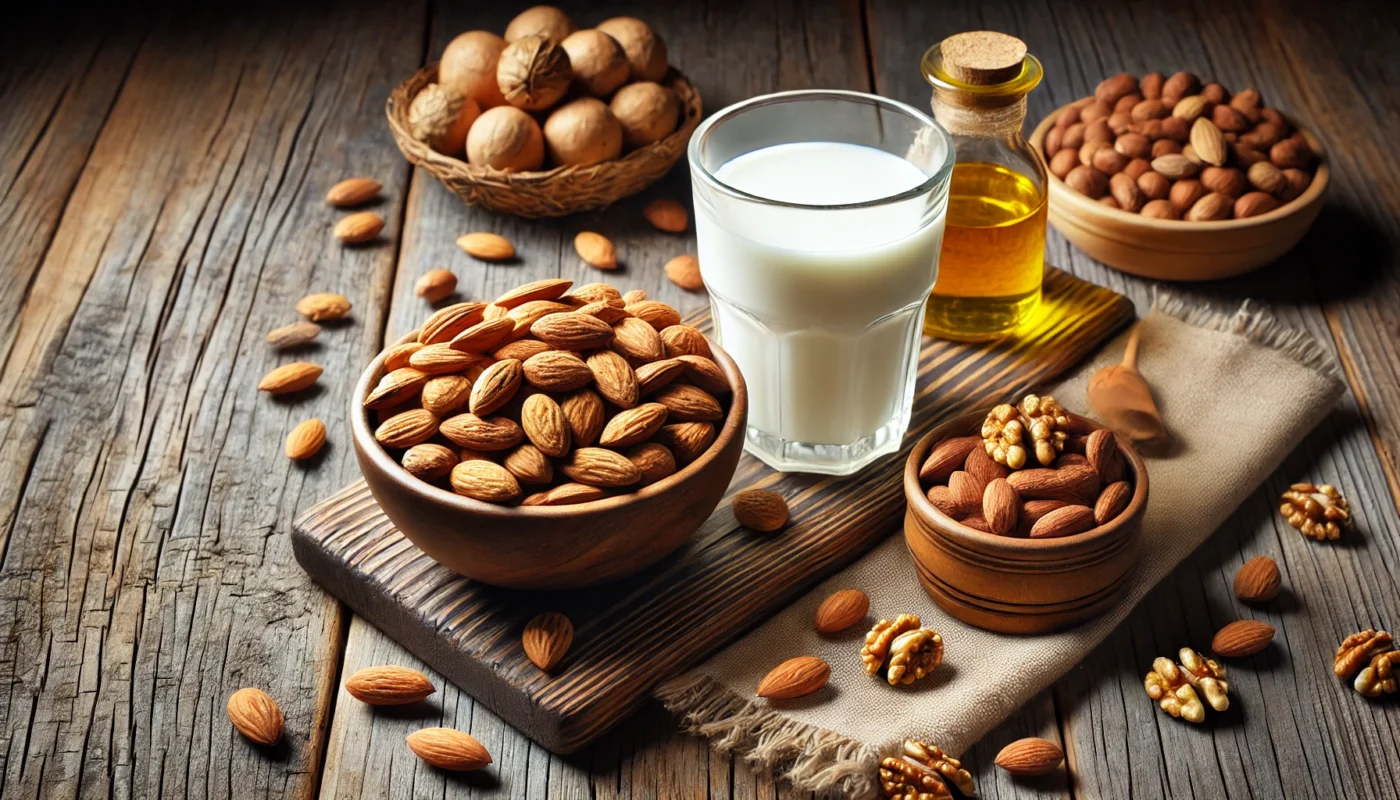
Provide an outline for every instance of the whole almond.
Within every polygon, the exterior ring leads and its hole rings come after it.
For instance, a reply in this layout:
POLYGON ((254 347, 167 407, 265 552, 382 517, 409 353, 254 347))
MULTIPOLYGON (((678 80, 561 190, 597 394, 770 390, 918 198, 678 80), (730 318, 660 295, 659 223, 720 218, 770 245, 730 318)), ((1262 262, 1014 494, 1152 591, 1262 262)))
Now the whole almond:
POLYGON ((485 357, 479 354, 462 352, 452 348, 448 342, 427 345, 409 356, 409 367, 431 375, 439 375, 463 372, 476 365, 486 361, 485 357))
POLYGON ((984 533, 992 533, 985 519, 979 512, 975 514, 964 517, 959 521, 961 525, 975 529, 984 533))
POLYGON ((1199 164, 1189 158, 1185 154, 1176 153, 1159 156, 1151 161, 1151 166, 1153 170, 1172 180, 1179 180, 1189 178, 1195 175, 1199 169, 1199 164))
POLYGON ((621 298, 625 306, 644 301, 648 299, 648 295, 644 290, 638 289, 634 289, 622 294, 621 298))
POLYGON ((572 286, 573 281, 559 278, 553 278, 534 281, 517 287, 505 293, 493 301, 495 305, 509 309, 522 305, 527 302, 539 300, 557 300, 565 295, 572 286))
POLYGON ((596 302, 587 304, 577 308, 578 313, 596 317, 609 325, 615 324, 629 315, 619 301, 617 305, 607 302, 596 302))
POLYGON ((1239 620, 1226 625, 1217 632, 1213 638, 1211 648, 1217 655, 1228 658, 1245 657, 1257 654, 1266 648, 1272 640, 1276 630, 1273 626, 1259 620, 1239 620))
POLYGON ((504 237, 497 234, 486 232, 476 232, 463 235, 457 238, 456 243, 466 254, 478 259, 488 261, 501 261, 510 259, 515 256, 515 251, 510 241, 504 237))
POLYGON ((704 288, 704 283, 698 259, 695 255, 683 254, 672 259, 665 264, 664 273, 670 281, 679 287, 687 291, 698 291, 704 288))
POLYGON ((1132 496, 1132 486, 1126 481, 1117 481, 1107 485, 1100 494, 1093 508, 1095 525, 1102 525, 1116 518, 1127 508, 1132 496))
POLYGON ((418 342, 426 344, 448 343, 459 334, 482 321, 486 305, 479 302, 464 302, 443 307, 430 316, 419 329, 418 342))
POLYGON ((1234 199, 1227 195, 1217 192, 1211 192, 1200 198, 1186 213, 1184 218, 1188 221, 1211 221, 1229 219, 1233 213, 1234 199))
POLYGON ((858 589, 847 589, 832 593, 821 603, 815 613, 814 626, 819 633, 830 634, 845 630, 862 621, 868 612, 870 601, 866 593, 858 589))
POLYGON ((817 691, 827 684, 830 673, 830 666, 825 660, 811 656, 799 656, 783 662, 773 669, 762 679, 757 688, 756 695, 772 700, 781 700, 801 697, 817 691))
POLYGON ((1107 103, 1113 103, 1125 96, 1137 91, 1139 85, 1137 78, 1128 73, 1124 72, 1113 75, 1102 80, 1095 88, 1094 97, 1107 103))
POLYGON ((653 401, 665 407, 669 413, 670 420, 674 422, 715 422, 724 419, 724 411, 717 399, 703 390, 693 385, 674 383, 663 387, 652 394, 653 401))
POLYGON ((686 364, 678 358, 668 358, 641 365, 635 371, 640 393, 644 396, 659 389, 685 374, 686 370, 686 364))
POLYGON ((688 354, 676 357, 686 365, 685 378, 694 385, 714 395, 724 394, 730 391, 728 379, 717 363, 706 357, 688 354))
POLYGON ((1203 117, 1195 120, 1190 130, 1190 143, 1202 162, 1216 166, 1223 166, 1229 154, 1228 143, 1219 127, 1212 121, 1203 117))
POLYGON ((959 470, 950 474, 948 484, 952 498, 960 514, 966 515, 980 512, 982 505, 982 499, 986 484, 966 471, 959 470))
POLYGON ((646 442, 626 450, 624 454, 639 470, 641 474, 638 486, 647 486, 675 473, 677 466, 673 455, 667 447, 653 442, 646 442))
POLYGON ((1081 533, 1091 529, 1096 525, 1092 508, 1081 505, 1068 505, 1045 514, 1033 524, 1029 533, 1030 538, 1057 538, 1081 533))
POLYGON ((615 247, 609 239, 595 232, 584 231, 577 234, 574 241, 575 250, 583 261, 590 266, 603 270, 614 270, 618 265, 615 247))
POLYGON ((1200 95, 1194 95, 1181 98, 1172 109, 1171 116, 1183 120, 1188 123, 1192 123, 1206 112, 1209 105, 1208 101, 1200 95))
POLYGON ((669 448, 675 456, 678 464, 685 465, 697 459, 705 453, 714 442, 717 436, 717 431, 711 423, 699 422, 686 422, 663 426, 656 436, 655 441, 669 448))
POLYGON ((522 339, 504 344, 491 353, 492 358, 496 360, 503 360, 509 358, 514 358, 523 362, 537 354, 551 350, 550 346, 545 343, 535 339, 522 339))
POLYGON ((612 348, 626 357, 644 361, 652 361, 665 357, 665 348, 658 332, 652 325, 636 317, 628 317, 621 320, 611 328, 614 334, 612 348))
POLYGON ((1303 194, 1310 186, 1312 182, 1312 176, 1306 171, 1295 168, 1288 168, 1281 171, 1288 182, 1288 187, 1285 193, 1280 199, 1286 201, 1291 200, 1303 194))
POLYGON ((550 350, 532 356, 523 362, 523 375, 526 382, 535 387, 547 392, 566 392, 581 388, 593 381, 593 374, 584 361, 575 353, 566 351, 550 350))
POLYGON ((684 205, 676 200, 668 198, 658 198, 647 204, 643 210, 643 215, 646 220, 659 230, 666 232, 677 233, 684 232, 688 226, 688 213, 684 205))
POLYGON ((339 208, 353 207, 367 203, 377 198, 382 188, 381 183, 369 177, 353 177, 342 180, 328 190, 325 200, 329 205, 339 208))
POLYGON ((641 477, 640 470, 625 457, 612 451, 597 447, 581 447, 568 454, 559 464, 560 470, 572 480, 578 483, 603 488, 613 488, 629 486, 638 482, 641 477))
POLYGON ((1200 178, 1202 185, 1209 191, 1222 193, 1234 198, 1238 197, 1248 189, 1248 183, 1244 174, 1241 170, 1231 167, 1220 167, 1208 166, 1201 171, 1200 178))
POLYGON ((426 728, 407 735, 406 740, 411 750, 424 761, 435 768, 452 771, 471 771, 480 769, 491 763, 491 758, 487 750, 474 737, 456 730, 445 728, 426 728))
POLYGON ((551 671, 561 662, 571 645, 574 635, 574 627, 568 617, 558 612, 546 612, 536 616, 528 622, 522 635, 522 644, 524 651, 531 662, 540 669, 547 672, 551 671))
POLYGON ((535 337, 557 349, 574 351, 589 350, 606 346, 612 341, 615 329, 596 317, 570 311, 548 314, 535 321, 530 327, 530 331, 535 337))
POLYGON ((559 404, 568 425, 571 440, 574 445, 580 447, 590 446, 595 443, 604 425, 605 406, 598 393, 588 389, 582 389, 567 396, 559 404))
POLYGON ((283 714, 275 700, 262 690, 254 688, 243 688, 232 694, 226 704, 226 712, 234 727, 249 740, 262 745, 273 745, 281 738, 284 722, 283 714))
MULTIPOLYGON (((609 350, 602 350, 590 354, 587 359, 587 365, 593 374, 599 393, 607 400, 620 408, 631 408, 637 404, 640 392, 638 382, 633 369, 621 355, 609 350)), ((637 322, 650 331, 650 326, 637 322)))
POLYGON ((1000 535, 1009 535, 1016 527, 1021 503, 1019 495, 1006 479, 997 479, 987 483, 983 493, 981 506, 982 514, 991 532, 1000 535))
POLYGON ((1240 219, 1262 215, 1278 208, 1280 203, 1273 195, 1257 191, 1244 194, 1234 203, 1234 217, 1240 219))
POLYGON ((462 461, 454 466, 450 473, 450 481, 453 491, 460 495, 490 503, 506 503, 521 497, 521 490, 517 479, 502 466, 490 461, 480 460, 462 461))
POLYGON ((549 394, 531 394, 525 399, 521 409, 521 426, 527 438, 547 456, 562 457, 568 453, 571 440, 568 422, 559 404, 549 394))
POLYGON ((546 485, 553 481, 553 466, 548 456, 532 443, 526 442, 509 451, 502 460, 501 465, 516 478, 519 483, 546 485))
POLYGON ((322 448, 326 439, 326 429, 324 424, 321 420, 313 418, 304 421, 295 426, 286 438, 284 447, 287 457, 294 460, 303 460, 315 456, 322 448))
POLYGON ((405 470, 416 477, 425 480, 440 478, 446 476, 459 461, 457 454, 450 448, 436 443, 423 443, 409 448, 402 456, 401 463, 405 470))
POLYGON ((1268 161, 1259 161, 1249 166, 1247 173, 1247 178, 1250 184, 1260 191, 1268 193, 1277 197, 1286 193, 1287 181, 1282 171, 1268 161))
POLYGON ((1110 478, 1116 477, 1119 470, 1115 465, 1115 461, 1120 458, 1117 443, 1114 435, 1109 429, 1097 429, 1089 434, 1085 441, 1085 455, 1087 462, 1098 474, 1101 486, 1113 482, 1110 478))
POLYGON ((596 282, 576 287, 562 299, 568 301, 573 305, 580 306, 595 302, 616 303, 620 305, 624 305, 621 292, 611 285, 606 283, 596 282))
POLYGON ((313 341, 320 333, 321 327, 312 322, 304 321, 290 324, 274 329, 267 334, 265 341, 270 345, 279 350, 289 349, 306 345, 313 341))
POLYGON ((1278 142, 1269 149, 1269 157, 1272 163, 1281 169, 1300 169, 1308 167, 1314 158, 1314 154, 1307 142, 1302 138, 1295 136, 1278 142))
POLYGON ((404 367, 390 372, 383 376, 364 402, 365 407, 371 409, 384 409, 398 405, 415 397, 431 376, 427 373, 410 367, 404 367))
POLYGON ((973 449, 982 447, 983 443, 979 436, 965 436, 945 439, 935 445, 921 467, 919 473, 920 480, 925 481, 940 482, 946 480, 951 473, 961 467, 973 449))
POLYGON ((785 525, 789 517, 789 509, 785 498, 777 492, 759 489, 746 489, 736 493, 732 500, 732 507, 737 521, 746 528, 762 532, 770 532, 778 530, 785 525))
POLYGON ((415 284, 415 292, 417 296, 431 303, 436 303, 450 296, 455 292, 458 281, 456 275, 449 270, 439 268, 431 270, 421 276, 415 284))
POLYGON ((469 353, 484 353, 493 349, 513 333, 515 326, 514 321, 508 318, 498 318, 490 320, 484 320, 469 327, 454 336, 447 344, 452 350, 469 353))
POLYGON ((1152 200, 1144 204, 1140 212, 1143 216, 1159 219, 1178 219, 1179 216, 1168 200, 1162 199, 1157 200, 1152 200))
POLYGON ((392 371, 404 368, 409 366, 409 360, 414 352, 423 348, 423 344, 416 341, 410 341, 391 346, 386 350, 383 364, 386 371, 392 371))
POLYGON ((388 665, 363 668, 351 675, 345 682, 346 691, 360 701, 373 706, 392 706, 409 704, 422 700, 435 692, 435 687, 425 675, 416 670, 400 666, 388 665))
POLYGON ((428 410, 420 408, 407 410, 389 417, 376 430, 374 434, 375 439, 386 448, 405 449, 424 442, 431 438, 438 431, 438 418, 428 410))
POLYGON ((492 363, 473 384, 469 402, 469 411, 479 416, 484 416, 502 407, 514 397, 520 386, 523 378, 522 362, 511 359, 492 363))
POLYGON ((616 448, 628 447, 648 440, 658 431, 667 419, 667 408, 659 403, 643 403, 631 409, 622 410, 607 422, 599 438, 599 444, 605 447, 616 448))
POLYGON ((1241 133, 1247 131, 1250 127, 1250 123, 1244 114, 1238 110, 1227 105, 1217 104, 1211 110, 1211 120, 1220 131, 1227 133, 1241 133))
POLYGON ((606 490, 599 488, 576 483, 564 483, 545 491, 530 495, 522 501, 521 506, 535 506, 539 505, 552 506, 574 505, 598 500, 607 496, 606 490))
POLYGON ((1076 503, 1089 502, 1098 495, 1100 488, 1099 478, 1095 470, 1086 464, 1067 466, 1059 469, 1037 468, 1017 470, 1008 476, 1009 483, 1026 499, 1050 499, 1076 503))
POLYGON ((640 302, 626 305, 625 309, 629 314, 645 321, 659 332, 668 327, 680 324, 680 316, 676 309, 668 304, 654 300, 644 300, 640 302))
POLYGON ((306 389, 316 382, 323 370, 320 366, 307 362, 294 362, 277 367, 263 376, 258 385, 258 390, 274 395, 282 395, 306 389))
POLYGON ((1163 85, 1161 98, 1166 105, 1172 106, 1185 97, 1199 92, 1201 85, 1199 79, 1190 72, 1180 71, 1167 78, 1163 85))
POLYGON ((1265 556, 1259 556, 1249 560, 1238 570, 1233 585, 1236 596, 1243 601, 1253 603, 1266 602, 1276 597, 1280 590, 1281 584, 1280 572, 1277 565, 1272 559, 1265 556))
POLYGON ((297 312, 308 318, 311 322, 318 322, 343 318, 349 313, 352 307, 350 302, 344 295, 333 293, 314 293, 302 297, 295 306, 297 312))
POLYGON ((1051 512, 1069 504, 1061 500, 1028 500, 1023 503, 1020 515, 1023 523, 1028 523, 1026 530, 1042 517, 1051 512))
POLYGON ((523 338, 530 335, 532 326, 541 319, 552 314, 573 312, 572 308, 558 301, 536 300, 527 302, 513 309, 507 310, 506 316, 515 323, 515 329, 509 338, 511 340, 523 338))
POLYGON ((1102 172, 1088 164, 1082 164, 1070 171, 1064 180, 1067 185, 1082 194, 1092 199, 1098 199, 1104 196, 1108 189, 1108 177, 1102 172))
POLYGON ((1110 190, 1113 197, 1117 202, 1119 207, 1123 210, 1131 212, 1137 212, 1145 201, 1145 197, 1137 182, 1130 176, 1121 172, 1110 177, 1110 190))
POLYGON ((439 425, 439 433, 455 444, 475 450, 491 452, 511 449, 524 440, 524 433, 518 424, 508 418, 498 416, 484 419, 473 414, 466 413, 456 415, 445 420, 439 425))
POLYGON ((1183 215, 1202 197, 1206 194, 1206 190, 1198 180, 1189 179, 1187 180, 1178 180, 1172 185, 1168 198, 1173 209, 1178 215, 1183 215))
POLYGON ((1011 471, 1003 465, 996 463, 986 451, 984 447, 974 447, 967 455, 964 461, 963 469, 966 471, 982 485, 993 480, 1007 477, 1011 471))
POLYGON ((1013 776, 1022 777, 1042 776, 1054 771, 1064 761, 1064 754, 1060 747, 1054 743, 1041 738, 1024 738, 1009 744, 1000 751, 994 760, 996 765, 1013 776))
POLYGON ((951 490, 946 485, 936 484, 928 489, 926 496, 930 504, 942 513, 950 517, 956 518, 962 515, 962 510, 953 497, 951 490))
POLYGON ((365 211, 351 214, 343 218, 334 226, 333 233, 336 238, 347 244, 360 244, 369 242, 376 238, 384 227, 384 220, 380 215, 374 212, 365 211))

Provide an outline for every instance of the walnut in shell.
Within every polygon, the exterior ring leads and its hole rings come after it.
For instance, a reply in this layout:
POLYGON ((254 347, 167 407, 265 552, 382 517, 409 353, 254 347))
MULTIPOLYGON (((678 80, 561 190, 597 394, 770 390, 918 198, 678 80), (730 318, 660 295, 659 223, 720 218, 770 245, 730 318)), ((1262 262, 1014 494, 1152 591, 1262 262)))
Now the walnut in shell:
POLYGON ((469 164, 507 171, 527 171, 542 168, 544 161, 544 140, 539 126, 529 114, 513 106, 506 105, 490 109, 482 113, 467 135, 466 150, 469 164))
POLYGON ((1298 483, 1292 485, 1289 490, 1283 493, 1280 511, 1291 525, 1308 537, 1319 541, 1339 539, 1341 528, 1350 523, 1349 504, 1336 488, 1327 484, 1298 483))
POLYGON ((626 54, 631 78, 638 81, 660 81, 666 76, 668 55, 666 45, 644 21, 631 17, 615 17, 598 24, 597 29, 609 35, 619 43, 626 54))
POLYGON ((681 108, 679 99, 670 89, 653 82, 643 81, 623 86, 612 99, 610 108, 623 127, 625 145, 630 148, 642 147, 661 140, 674 131, 679 123, 681 108))
POLYGON ((445 155, 458 156, 463 154, 467 133, 480 114, 480 109, 475 101, 439 84, 430 83, 416 95, 408 110, 409 133, 418 141, 426 143, 434 150, 445 155))
POLYGON ((508 43, 498 35, 485 31, 468 31, 457 36, 445 47, 438 69, 438 83, 468 98, 475 100, 482 110, 506 104, 497 82, 497 68, 500 56, 508 43))
POLYGON ((869 675, 876 675, 884 664, 889 655, 891 645, 896 638, 905 633, 920 629, 921 623, 918 616, 910 614, 901 614, 893 620, 882 619, 868 632, 860 655, 866 671, 869 675))
POLYGON ((625 83, 629 75, 629 67, 621 47, 612 37, 595 29, 585 29, 574 32, 562 41, 561 45, 568 54, 573 71, 574 86, 585 94, 605 98, 625 83))
POLYGON ((549 108, 561 99, 567 91, 573 77, 569 55, 559 43, 540 35, 529 35, 510 43, 501 54, 496 73, 499 87, 504 98, 510 105, 529 111, 537 111, 549 108))
POLYGON ((621 125, 605 103, 593 97, 582 97, 564 104, 550 114, 543 127, 543 134, 547 151, 553 164, 564 166, 585 166, 617 158, 621 154, 623 133, 621 125))
POLYGON ((561 9, 546 5, 538 5, 526 9, 513 18, 504 31, 505 41, 512 43, 527 36, 537 35, 552 39, 558 43, 577 30, 577 26, 561 9))

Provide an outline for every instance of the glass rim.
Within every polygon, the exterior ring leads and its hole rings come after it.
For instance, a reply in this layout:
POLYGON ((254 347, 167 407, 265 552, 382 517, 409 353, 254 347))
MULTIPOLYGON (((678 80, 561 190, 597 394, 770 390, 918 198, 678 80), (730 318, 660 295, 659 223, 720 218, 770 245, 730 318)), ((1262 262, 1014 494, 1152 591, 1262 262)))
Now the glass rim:
POLYGON ((687 157, 693 175, 698 174, 707 185, 732 197, 769 206, 816 210, 848 210, 881 206, 912 199, 931 192, 951 173, 956 155, 951 135, 930 116, 903 102, 868 93, 849 90, 793 90, 762 95, 730 105, 703 122, 694 133, 687 147, 687 157), (831 99, 862 102, 902 113, 935 132, 944 144, 944 159, 938 169, 919 185, 898 193, 860 202, 839 204, 813 204, 778 200, 743 191, 720 180, 700 161, 698 152, 701 144, 718 124, 754 107, 797 101, 831 99))

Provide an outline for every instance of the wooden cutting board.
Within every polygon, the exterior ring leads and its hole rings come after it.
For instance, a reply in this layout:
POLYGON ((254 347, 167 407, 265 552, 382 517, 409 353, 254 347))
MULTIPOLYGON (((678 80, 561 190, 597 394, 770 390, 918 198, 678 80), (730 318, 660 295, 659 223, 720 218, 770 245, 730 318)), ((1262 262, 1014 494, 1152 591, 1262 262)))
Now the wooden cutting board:
MULTIPOLYGON (((924 340, 914 418, 902 452, 847 479, 777 473, 745 454, 729 490, 762 486, 782 492, 791 506, 791 523, 778 534, 757 534, 737 526, 728 501, 722 503, 682 549, 640 576, 600 588, 554 593, 503 590, 471 581, 435 563, 402 536, 377 507, 364 482, 357 482, 308 510, 295 524, 293 540, 297 560, 317 582, 494 712, 552 751, 566 753, 582 747, 631 713, 657 684, 696 664, 898 529, 905 504, 900 477, 908 448, 935 424, 956 414, 1005 400, 1047 383, 1083 359, 1134 315, 1131 303, 1121 295, 1050 268, 1040 318, 1019 336, 987 345, 924 340), (574 644, 554 677, 530 665, 519 643, 525 622, 542 611, 564 611, 575 624, 574 644)), ((694 322, 708 325, 708 312, 694 322)))

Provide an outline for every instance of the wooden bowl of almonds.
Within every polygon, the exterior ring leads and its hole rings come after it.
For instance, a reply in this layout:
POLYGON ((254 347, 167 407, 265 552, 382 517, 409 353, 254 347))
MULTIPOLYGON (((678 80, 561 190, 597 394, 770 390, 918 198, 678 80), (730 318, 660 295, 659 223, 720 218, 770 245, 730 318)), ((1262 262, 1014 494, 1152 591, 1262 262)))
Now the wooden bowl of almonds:
POLYGON ((1029 395, 1019 403, 959 417, 942 424, 921 439, 909 456, 904 477, 906 500, 905 537, 922 586, 940 607, 964 622, 998 632, 1016 634, 1044 633, 1078 624, 1107 610, 1124 594, 1139 548, 1139 535, 1148 494, 1147 472, 1141 458, 1124 440, 1091 421, 1065 411, 1052 398, 1029 395), (1008 441, 1021 450, 1007 457, 1008 441))
POLYGON ((351 408, 353 442, 363 475, 376 501, 396 527, 429 556, 464 575, 488 584, 519 589, 572 589, 634 575, 679 548, 719 504, 738 463, 747 416, 746 386, 734 361, 664 303, 624 295, 604 283, 573 288, 570 281, 555 278, 518 287, 491 303, 460 303, 443 308, 372 361, 357 384, 351 408))
POLYGON ((1319 140, 1276 109, 1266 106, 1257 90, 1248 89, 1232 94, 1218 83, 1203 83, 1193 75, 1181 71, 1167 78, 1156 72, 1139 78, 1123 73, 1104 80, 1092 95, 1058 109, 1038 125, 1030 141, 1046 158, 1050 173, 1050 222, 1075 245, 1099 261, 1129 273, 1161 280, 1216 280, 1240 275, 1275 261, 1299 242, 1320 213, 1330 172, 1319 140))

